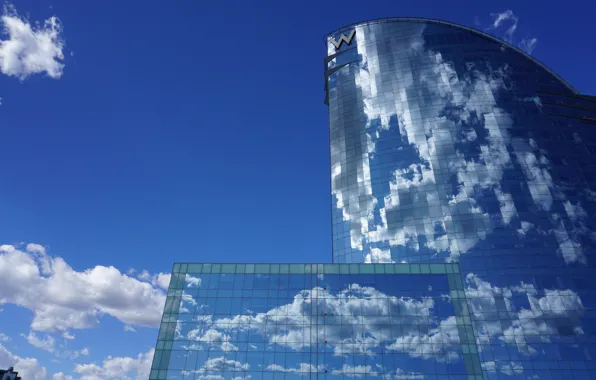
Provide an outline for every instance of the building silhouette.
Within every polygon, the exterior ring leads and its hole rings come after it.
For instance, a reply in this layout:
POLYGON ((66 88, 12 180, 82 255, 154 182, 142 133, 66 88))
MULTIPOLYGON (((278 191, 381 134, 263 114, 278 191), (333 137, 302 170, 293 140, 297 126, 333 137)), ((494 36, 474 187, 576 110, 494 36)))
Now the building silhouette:
POLYGON ((221 380, 382 378, 387 379, 596 379, 596 344, 594 258, 596 235, 596 98, 581 94, 552 71, 516 47, 478 31, 442 21, 398 17, 361 23, 340 29, 326 37, 325 102, 329 106, 333 240, 332 262, 327 264, 233 264, 175 263, 150 378, 221 380))
POLYGON ((18 372, 15 372, 13 367, 10 367, 6 370, 4 370, 0 369, 0 380, 22 380, 22 378, 18 376, 18 372))

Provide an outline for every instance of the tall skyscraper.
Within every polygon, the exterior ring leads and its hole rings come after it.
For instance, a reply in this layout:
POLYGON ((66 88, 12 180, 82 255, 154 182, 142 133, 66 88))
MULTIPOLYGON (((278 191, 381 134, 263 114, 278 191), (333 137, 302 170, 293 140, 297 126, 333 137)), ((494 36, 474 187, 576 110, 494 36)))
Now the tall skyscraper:
POLYGON ((596 98, 580 94, 552 71, 515 47, 480 32, 454 24, 424 19, 384 19, 346 27, 326 37, 325 86, 330 122, 333 240, 333 264, 175 264, 150 379, 252 380, 321 378, 428 379, 596 379, 595 275, 596 207, 596 98))

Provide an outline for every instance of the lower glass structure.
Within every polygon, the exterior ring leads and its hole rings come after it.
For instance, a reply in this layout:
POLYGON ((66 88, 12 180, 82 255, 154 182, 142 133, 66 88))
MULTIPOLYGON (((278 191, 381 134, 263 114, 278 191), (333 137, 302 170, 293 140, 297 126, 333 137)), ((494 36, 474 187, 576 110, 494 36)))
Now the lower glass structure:
POLYGON ((493 378, 538 379, 596 379, 596 370, 586 368, 585 357, 592 349, 571 341, 564 348, 547 337, 555 328, 574 330, 572 311, 577 309, 578 298, 570 293, 554 291, 539 296, 529 283, 507 289, 492 287, 478 278, 467 276, 463 278, 458 263, 437 264, 175 264, 157 343, 150 379, 252 380, 287 379, 346 379, 351 378, 480 380, 493 378), (531 359, 534 351, 552 355, 563 355, 556 364, 531 359), (524 296, 529 304, 525 307, 516 308, 524 296), (518 317, 512 319, 513 310, 518 317))

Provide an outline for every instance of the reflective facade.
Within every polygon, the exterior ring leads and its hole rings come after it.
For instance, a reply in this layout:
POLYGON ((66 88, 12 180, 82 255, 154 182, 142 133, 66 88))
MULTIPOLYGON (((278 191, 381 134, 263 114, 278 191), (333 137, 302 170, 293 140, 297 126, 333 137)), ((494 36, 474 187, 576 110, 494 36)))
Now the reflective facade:
MULTIPOLYGON (((462 273, 485 378, 540 379, 596 379, 595 362, 596 324, 594 320, 596 212, 596 128, 596 97, 582 96, 555 74, 513 46, 472 30, 441 22, 412 19, 390 19, 348 27, 329 36, 325 78, 330 121, 333 233, 333 258, 335 263, 459 263, 462 273)), ((428 364, 438 361, 440 356, 427 355, 428 364)))
POLYGON ((151 379, 259 380, 288 379, 348 379, 357 378, 410 379, 482 379, 482 369, 460 272, 456 264, 175 264, 153 363, 151 379))
POLYGON ((417 19, 388 19, 350 26, 328 36, 325 63, 325 86, 330 122, 333 242, 333 264, 175 264, 151 373, 151 379, 243 380, 288 379, 480 379, 596 379, 596 274, 594 270, 596 229, 596 98, 578 94, 570 85, 535 60, 510 45, 476 31, 448 23, 417 19))

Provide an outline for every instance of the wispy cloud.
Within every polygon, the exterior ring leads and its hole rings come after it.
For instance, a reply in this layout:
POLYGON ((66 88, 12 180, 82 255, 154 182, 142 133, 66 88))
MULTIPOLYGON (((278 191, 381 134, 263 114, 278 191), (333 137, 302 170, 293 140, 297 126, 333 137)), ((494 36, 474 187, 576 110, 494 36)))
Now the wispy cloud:
POLYGON ((537 39, 535 38, 523 38, 519 43, 519 47, 523 50, 530 54, 532 53, 537 43, 537 39))
POLYGON ((63 75, 64 62, 62 31, 62 27, 58 18, 53 16, 45 20, 43 24, 32 24, 26 18, 19 16, 14 5, 7 4, 0 19, 6 39, 0 39, 0 71, 5 75, 17 77, 22 80, 34 74, 46 73, 51 78, 59 78, 63 75))
POLYGON ((491 17, 493 18, 493 22, 492 26, 487 29, 494 30, 502 28, 506 28, 504 35, 504 39, 511 43, 513 35, 517 29, 519 18, 510 10, 505 10, 504 12, 496 13, 491 13, 491 17))
POLYGON ((509 9, 505 10, 506 11, 495 13, 491 13, 492 23, 488 26, 484 26, 478 17, 475 18, 474 23, 478 26, 498 37, 499 37, 512 44, 515 45, 529 54, 531 54, 535 48, 538 41, 537 38, 531 37, 525 37, 520 40, 516 40, 515 34, 518 29, 519 21, 519 17, 515 15, 513 11, 509 9))

